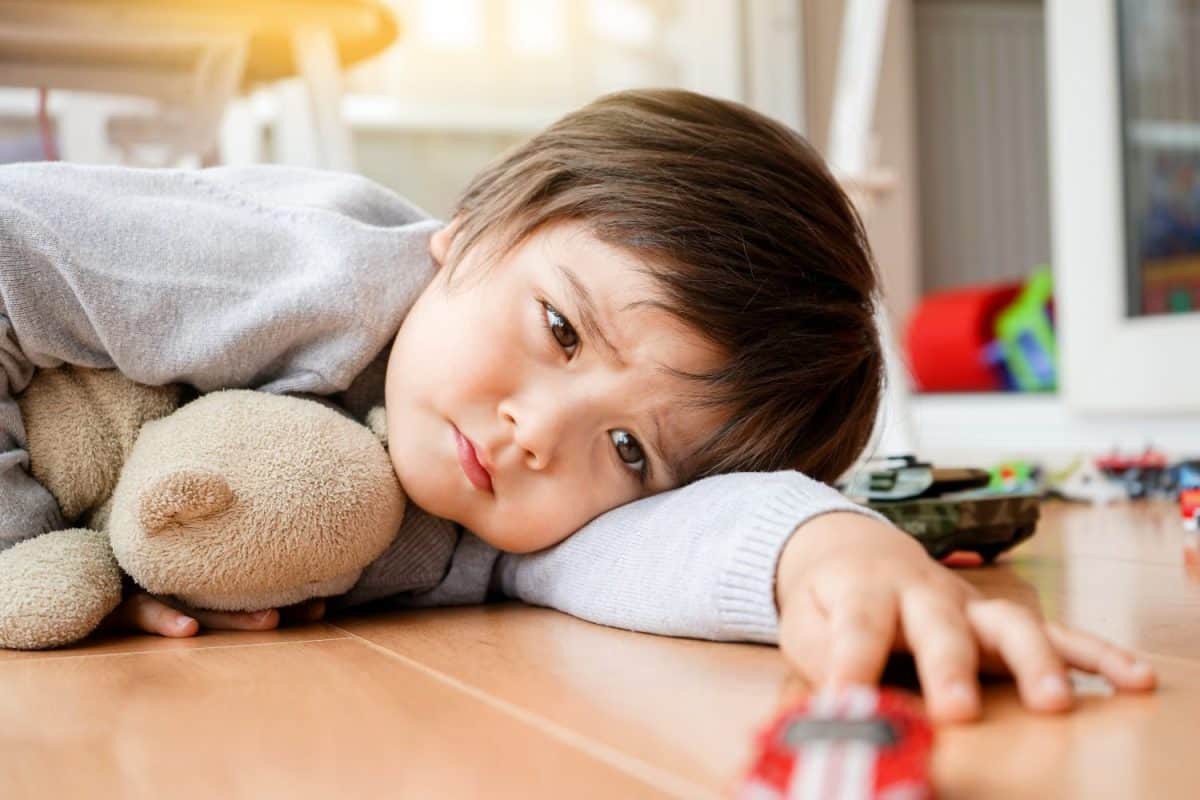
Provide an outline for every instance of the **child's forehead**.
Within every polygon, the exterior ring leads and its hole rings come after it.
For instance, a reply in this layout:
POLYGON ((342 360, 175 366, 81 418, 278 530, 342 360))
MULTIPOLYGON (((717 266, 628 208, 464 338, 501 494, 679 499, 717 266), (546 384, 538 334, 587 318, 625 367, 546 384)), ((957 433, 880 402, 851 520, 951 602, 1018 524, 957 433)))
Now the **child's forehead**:
POLYGON ((549 222, 538 227, 529 234, 525 243, 529 248, 558 253, 572 253, 593 258, 599 261, 615 262, 627 267, 633 268, 645 263, 645 257, 631 248, 609 241, 597 234, 593 226, 583 220, 573 219, 562 219, 549 222))
POLYGON ((564 221, 542 227, 532 233, 522 245, 526 256, 550 270, 556 279, 569 283, 574 290, 581 284, 593 294, 601 290, 615 312, 649 309, 669 310, 671 305, 660 278, 656 277, 670 268, 665 261, 623 245, 602 239, 582 222, 564 221))

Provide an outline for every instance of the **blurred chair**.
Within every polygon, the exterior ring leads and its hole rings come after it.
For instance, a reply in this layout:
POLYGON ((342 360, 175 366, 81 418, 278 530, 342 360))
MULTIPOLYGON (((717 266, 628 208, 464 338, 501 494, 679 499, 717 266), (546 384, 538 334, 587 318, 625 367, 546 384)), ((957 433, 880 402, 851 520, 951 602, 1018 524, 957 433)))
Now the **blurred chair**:
POLYGON ((92 99, 70 104, 60 132, 64 157, 73 160, 101 160, 108 144, 116 145, 127 163, 174 163, 188 154, 211 161, 226 104, 243 89, 298 74, 305 84, 311 107, 309 118, 288 121, 313 127, 314 165, 349 170, 355 166, 349 131, 340 113, 340 69, 383 51, 398 37, 398 22, 381 0, 0 0, 0 86, 72 90, 126 96, 122 99, 92 99))

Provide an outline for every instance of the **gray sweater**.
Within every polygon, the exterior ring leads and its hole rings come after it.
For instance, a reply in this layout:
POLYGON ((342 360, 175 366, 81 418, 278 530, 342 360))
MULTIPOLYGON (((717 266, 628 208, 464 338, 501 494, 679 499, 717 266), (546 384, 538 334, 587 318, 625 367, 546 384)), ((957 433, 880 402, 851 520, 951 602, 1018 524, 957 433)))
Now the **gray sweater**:
MULTIPOLYGON (((27 386, 35 369, 69 364, 114 369, 143 384, 186 383, 203 392, 232 387, 331 396, 356 416, 383 399, 384 359, 403 318, 434 272, 427 241, 442 224, 376 183, 348 174, 273 166, 187 170, 148 170, 56 164, 20 164, 0 167, 0 546, 64 526, 59 509, 49 492, 28 475, 24 427, 13 396, 27 386)), ((368 568, 341 605, 380 601, 409 607, 475 603, 502 596, 555 608, 598 623, 650 632, 712 639, 775 642, 778 638, 773 576, 781 549, 798 524, 833 509, 866 512, 832 489, 795 471, 720 475, 622 506, 597 517, 557 546, 529 555, 503 554, 455 524, 411 506, 394 546, 368 568)))

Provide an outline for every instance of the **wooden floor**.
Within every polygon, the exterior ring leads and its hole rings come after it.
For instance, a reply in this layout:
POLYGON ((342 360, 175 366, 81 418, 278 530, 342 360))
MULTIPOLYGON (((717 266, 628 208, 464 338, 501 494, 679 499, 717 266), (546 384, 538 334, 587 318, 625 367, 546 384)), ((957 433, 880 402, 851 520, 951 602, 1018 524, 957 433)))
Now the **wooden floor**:
MULTIPOLYGON (((0 797, 248 798, 727 797, 748 755, 752 733, 777 707, 803 689, 774 648, 670 639, 603 628, 551 611, 507 604, 351 619, 263 634, 210 634, 183 641, 138 637, 102 640, 71 650, 38 654, 0 652, 0 797)), ((940 798, 1194 798, 1200 790, 1200 580, 1185 568, 1186 536, 1168 504, 1097 509, 1054 504, 1046 506, 1040 533, 998 567, 963 571, 987 593, 1040 601, 1046 613, 1140 650, 1160 670, 1161 689, 1153 696, 1106 696, 1096 681, 1079 683, 1079 711, 1059 718, 1022 712, 1009 684, 988 686, 983 723, 939 729, 934 766, 940 798)))

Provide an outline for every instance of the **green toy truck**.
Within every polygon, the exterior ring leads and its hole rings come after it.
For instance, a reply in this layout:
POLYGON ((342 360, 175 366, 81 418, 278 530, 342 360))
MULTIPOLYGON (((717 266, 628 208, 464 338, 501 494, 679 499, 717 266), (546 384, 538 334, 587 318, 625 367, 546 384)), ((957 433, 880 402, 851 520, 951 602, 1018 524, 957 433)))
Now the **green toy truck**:
POLYGON ((920 541, 930 555, 939 560, 955 551, 974 551, 990 564, 999 554, 1033 536, 1039 517, 1040 495, 1035 493, 991 493, 986 488, 991 478, 989 471, 972 469, 936 469, 908 455, 870 463, 854 474, 842 490, 845 494, 875 510, 920 541))

